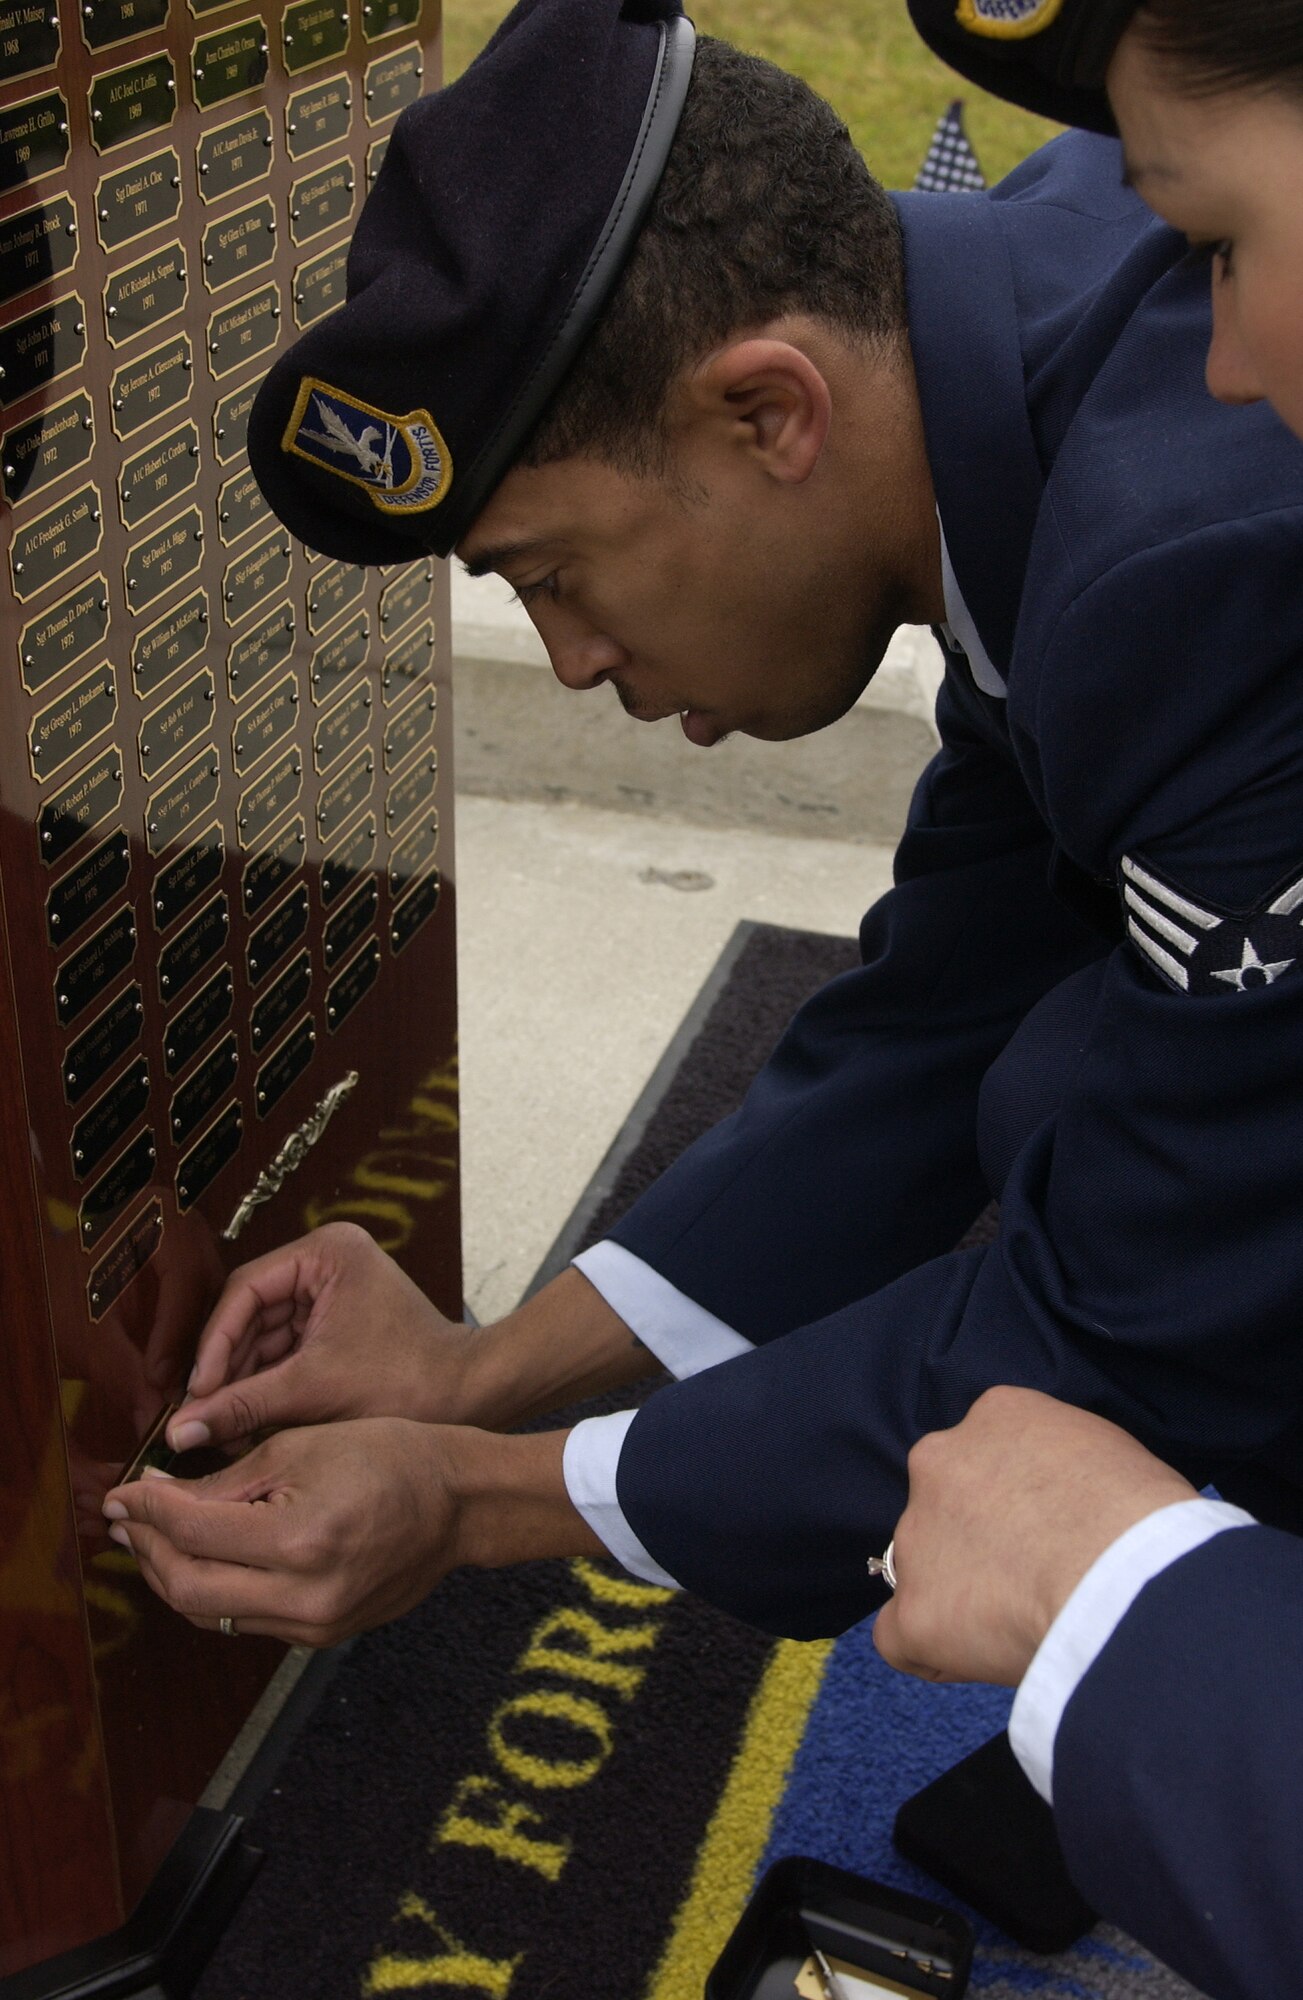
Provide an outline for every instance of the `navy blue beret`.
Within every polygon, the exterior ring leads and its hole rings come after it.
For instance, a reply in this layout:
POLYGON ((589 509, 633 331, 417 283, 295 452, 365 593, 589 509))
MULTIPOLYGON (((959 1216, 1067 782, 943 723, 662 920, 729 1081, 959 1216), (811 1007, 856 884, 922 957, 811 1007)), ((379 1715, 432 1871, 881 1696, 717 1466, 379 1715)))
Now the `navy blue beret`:
POLYGON ((1110 134, 1117 132, 1103 85, 1108 63, 1142 0, 909 0, 910 13, 921 35, 939 56, 971 81, 1001 97, 1060 122, 1110 134))
POLYGON ((694 36, 678 0, 522 0, 459 80, 407 108, 397 122, 377 180, 361 212, 349 254, 346 304, 306 332, 277 362, 260 389, 249 422, 250 461, 268 502, 291 531, 316 550, 364 565, 408 560, 424 549, 447 555, 490 498, 568 370, 627 258, 663 171, 690 80, 694 36))

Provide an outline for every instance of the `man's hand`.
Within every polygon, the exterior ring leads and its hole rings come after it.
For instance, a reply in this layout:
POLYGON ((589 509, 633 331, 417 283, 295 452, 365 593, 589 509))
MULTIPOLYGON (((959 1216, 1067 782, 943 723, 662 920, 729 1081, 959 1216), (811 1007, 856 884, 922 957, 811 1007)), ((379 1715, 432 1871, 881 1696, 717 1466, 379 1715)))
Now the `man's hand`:
POLYGON ((909 1455, 910 1498, 893 1537, 897 1592, 877 1617, 875 1646, 890 1665, 927 1679, 1018 1684, 1060 1608, 1097 1558, 1128 1528, 1160 1507, 1195 1497, 1195 1489, 1116 1425, 1034 1391, 1006 1386, 987 1390, 956 1428, 923 1438, 909 1455))
POLYGON ((563 1431, 507 1439, 467 1428, 382 1418, 283 1432, 213 1476, 192 1482, 158 1474, 113 1490, 104 1503, 113 1538, 132 1549, 151 1588, 195 1624, 211 1629, 230 1616, 241 1631, 324 1647, 400 1615, 422 1599, 449 1570, 465 1562, 487 1566, 538 1556, 607 1553, 568 1501, 562 1471, 563 1431))

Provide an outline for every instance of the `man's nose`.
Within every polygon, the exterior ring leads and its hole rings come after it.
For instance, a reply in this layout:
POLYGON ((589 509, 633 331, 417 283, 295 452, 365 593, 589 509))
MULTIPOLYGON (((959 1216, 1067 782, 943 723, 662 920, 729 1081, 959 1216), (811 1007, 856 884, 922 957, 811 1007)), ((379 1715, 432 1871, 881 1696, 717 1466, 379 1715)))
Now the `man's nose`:
POLYGON ((530 610, 546 648, 554 672, 563 685, 577 691, 594 688, 609 676, 628 665, 628 655, 619 644, 571 612, 548 606, 530 610))
POLYGON ((1206 380, 1209 391, 1218 400, 1231 405, 1246 405, 1262 400, 1264 392, 1253 357, 1240 332, 1237 312, 1231 294, 1230 282, 1215 272, 1213 282, 1213 331, 1206 364, 1206 380))

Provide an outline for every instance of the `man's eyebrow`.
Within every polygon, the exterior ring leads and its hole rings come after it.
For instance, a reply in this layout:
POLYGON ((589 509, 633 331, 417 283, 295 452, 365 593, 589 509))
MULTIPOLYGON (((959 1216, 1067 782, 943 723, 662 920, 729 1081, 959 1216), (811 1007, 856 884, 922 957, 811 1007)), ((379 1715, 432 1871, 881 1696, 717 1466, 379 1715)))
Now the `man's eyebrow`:
POLYGON ((545 544, 538 539, 504 543, 489 547, 470 557, 463 559, 463 566, 467 574, 473 578, 478 578, 530 557, 537 553, 545 544))

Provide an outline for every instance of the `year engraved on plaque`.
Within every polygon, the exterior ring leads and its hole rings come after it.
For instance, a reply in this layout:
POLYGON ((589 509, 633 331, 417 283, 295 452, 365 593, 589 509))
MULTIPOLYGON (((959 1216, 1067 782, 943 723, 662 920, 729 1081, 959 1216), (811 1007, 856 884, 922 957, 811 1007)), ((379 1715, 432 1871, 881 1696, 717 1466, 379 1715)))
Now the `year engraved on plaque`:
POLYGON ((130 966, 135 956, 137 937, 134 910, 128 905, 122 908, 69 958, 60 965, 55 978, 55 1004, 57 1018, 61 1026, 69 1026, 97 999, 108 985, 130 966))
POLYGON ((313 741, 314 766, 319 775, 326 773, 366 735, 373 703, 371 687, 364 678, 358 683, 331 709, 321 716, 314 730, 313 741))
POLYGON ((431 754, 428 758, 420 760, 390 786, 387 795, 385 809, 385 830, 390 834, 403 827, 414 812, 432 802, 437 775, 437 756, 431 754))
POLYGON ((259 851, 245 867, 242 879, 242 901, 246 916, 254 916, 299 868, 306 850, 306 828, 302 815, 297 815, 268 837, 268 845, 259 851))
POLYGON ((309 682, 314 705, 333 698, 334 693, 366 662, 370 639, 369 619, 364 613, 347 623, 335 636, 316 649, 311 656, 309 682))
POLYGON ((198 508, 193 506, 130 547, 125 572, 125 585, 132 610, 139 612, 198 568, 202 558, 203 527, 198 508))
POLYGON ((96 230, 104 250, 111 252, 175 218, 181 206, 181 177, 179 156, 171 147, 104 176, 96 187, 96 230))
POLYGON ((269 1045, 286 1021, 302 1007, 311 990, 311 955, 305 950, 297 956, 252 1010, 250 1018, 250 1034, 252 1047, 256 1053, 269 1045))
POLYGON ((154 419, 184 404, 190 393, 193 364, 190 336, 182 333, 148 353, 122 365, 111 378, 110 395, 113 429, 118 437, 125 440, 154 419))
POLYGON ((263 21, 256 16, 198 38, 191 57, 195 103, 202 110, 207 110, 262 84, 268 69, 268 44, 263 21))
POLYGON ((16 531, 10 545, 9 558, 15 596, 25 600, 39 593, 70 569, 92 558, 98 550, 102 534, 102 505, 98 488, 89 483, 53 510, 33 519, 16 531))
POLYGON ((240 1148, 243 1128, 241 1108, 237 1102, 228 1106, 199 1143, 180 1163, 175 1178, 177 1204, 182 1211, 188 1210, 215 1180, 223 1169, 237 1154, 240 1148))
POLYGON ((281 309, 279 288, 273 283, 244 298, 217 310, 209 319, 206 340, 209 368, 215 379, 220 379, 255 356, 267 352, 278 338, 281 309))
MULTIPOLYGON (((246 277, 271 261, 275 252, 276 219, 271 197, 264 197, 247 207, 208 225, 201 238, 201 265, 205 287, 216 292, 240 277, 246 277)), ((251 401, 257 385, 250 385, 248 394, 251 401)))
POLYGON ((224 860, 224 841, 221 827, 214 822, 156 875, 151 900, 155 929, 163 933, 195 901, 218 881, 224 860))
POLYGON ((320 839, 324 842, 331 842, 370 796, 374 786, 374 757, 369 747, 357 755, 338 776, 322 787, 317 806, 317 826, 320 839))
POLYGON ((311 577, 306 596, 306 617, 308 633, 318 635, 341 614, 355 605, 364 594, 367 580, 365 568, 334 560, 321 568, 311 577))
POLYGON ((352 120, 352 80, 347 74, 316 82, 294 93, 288 101, 285 114, 286 147, 290 158, 296 161, 323 146, 344 140, 350 132, 352 120))
POLYGON ((70 1106, 76 1106, 140 1038, 143 1031, 144 1009, 140 985, 132 983, 117 996, 67 1049, 62 1074, 65 1097, 70 1106))
POLYGON ((113 725, 117 711, 116 679, 112 666, 105 662, 35 714, 27 735, 32 774, 40 783, 55 775, 113 725))
POLYGON ((167 20, 168 0, 82 0, 79 9, 82 35, 87 47, 94 52, 164 26, 167 20))
POLYGON ((338 56, 347 48, 349 36, 348 6, 339 0, 298 0, 284 11, 282 34, 285 69, 292 75, 338 56))
POLYGON ((288 579, 291 562, 291 545, 279 529, 226 567, 222 582, 222 597, 227 623, 237 625, 262 606, 269 597, 282 591, 288 579))
POLYGON ((418 44, 413 44, 392 54, 377 58, 366 66, 364 88, 364 112, 368 125, 375 126, 396 115, 420 95, 423 72, 422 52, 418 44))
POLYGON ((55 403, 23 424, 17 424, 0 439, 0 470, 4 477, 4 497, 13 506, 20 500, 27 499, 86 463, 91 454, 95 421, 90 398, 83 389, 65 403, 55 403))
POLYGON ((393 637, 414 618, 427 611, 430 605, 434 581, 434 568, 432 563, 422 561, 405 567, 395 579, 384 587, 381 593, 379 614, 381 631, 386 640, 393 637))
POLYGON ((68 155, 70 142, 67 105, 61 93, 56 90, 0 109, 0 193, 62 169, 68 155))
POLYGON ((106 579, 99 573, 23 628, 18 642, 22 684, 29 693, 37 693, 61 671, 104 642, 110 620, 106 579))
POLYGON ((389 707, 401 699, 405 699, 415 685, 429 680, 435 642, 433 623, 428 621, 398 643, 384 658, 381 675, 382 694, 385 707, 389 707))
POLYGON ((144 1268, 160 1246, 163 1234, 163 1215, 161 1203, 155 1198, 94 1267, 87 1285, 87 1292, 91 1318, 96 1321, 102 1319, 117 1301, 135 1276, 144 1268))
POLYGON ((162 52, 145 60, 97 75, 88 90, 91 142, 101 154, 144 134, 165 129, 171 124, 176 104, 176 80, 172 61, 162 52))
POLYGON ((123 1211, 150 1182, 157 1156, 153 1131, 147 1128, 86 1195, 79 1208, 79 1233, 82 1249, 89 1250, 107 1234, 123 1211))
POLYGON ((184 310, 187 301, 188 277, 183 246, 175 240, 107 278, 103 293, 106 334, 110 342, 117 346, 146 330, 163 323, 184 310))
POLYGON ((0 304, 8 304, 33 287, 66 274, 75 265, 79 244, 76 211, 70 195, 50 196, 44 204, 19 211, 0 223, 0 304))
POLYGON ((345 156, 302 177, 292 184, 289 197, 290 235, 295 246, 301 245, 330 229, 346 222, 352 214, 355 188, 355 172, 351 161, 345 156))
POLYGON ((212 202, 266 177, 272 169, 274 145, 270 113, 263 109, 257 109, 202 135, 197 146, 197 166, 200 196, 206 202, 212 202))
POLYGON ((80 368, 86 353, 85 307, 80 296, 74 292, 16 320, 0 331, 0 402, 8 406, 80 368))
POLYGON ((400 768, 416 750, 430 741, 434 732, 437 702, 437 690, 430 688, 418 692, 405 708, 399 711, 387 722, 384 733, 383 754, 385 771, 391 772, 400 768))
POLYGON ((166 785, 151 795, 147 805, 145 819, 147 843, 150 853, 156 855, 173 842, 183 836, 198 817, 210 813, 217 800, 220 787, 220 764, 215 749, 205 750, 166 785))
POLYGON ((234 978, 229 967, 223 967, 172 1020, 165 1031, 164 1048, 165 1066, 169 1077, 178 1074, 230 1017, 234 1006, 234 978))
POLYGON ((265 527, 272 517, 253 473, 246 469, 235 474, 220 487, 218 494, 218 525, 219 537, 225 547, 231 545, 259 526, 265 527))
POLYGON ((346 295, 348 248, 344 245, 321 253, 297 267, 293 275, 293 306, 296 325, 302 330, 344 302, 346 295))
POLYGON ((390 924, 390 941, 392 954, 397 957, 408 945, 418 930, 437 910, 440 897, 440 876, 436 869, 423 882, 392 910, 390 924))
POLYGON ((193 1077, 174 1093, 169 1110, 169 1127, 174 1144, 183 1145, 198 1128, 214 1106, 233 1084, 238 1070, 238 1049, 235 1035, 230 1033, 195 1072, 193 1077))
POLYGON ((215 684, 211 670, 204 668, 153 710, 140 727, 138 738, 140 769, 147 778, 157 777, 180 756, 192 749, 200 738, 207 734, 212 725, 215 684))
POLYGON ((124 526, 134 527, 180 497, 196 483, 200 468, 200 446, 197 425, 187 422, 124 461, 119 474, 119 505, 124 526))
POLYGON ((112 1087, 73 1127, 70 1145, 73 1175, 79 1182, 90 1175, 147 1108, 149 1099, 149 1072, 147 1060, 142 1057, 136 1060, 112 1087))
POLYGON ((329 1032, 336 1033, 351 1013, 375 983, 381 964, 381 947, 374 939, 367 943, 351 962, 343 968, 327 989, 326 1017, 329 1032))
POLYGON ((233 732, 233 763, 237 775, 243 777, 264 757, 276 750, 294 730, 299 700, 295 676, 289 673, 268 692, 243 710, 233 732))
POLYGON ((66 942, 125 887, 130 874, 130 846, 125 832, 117 831, 103 841, 77 866, 51 889, 46 898, 46 928, 50 944, 56 946, 66 942))
POLYGON ((206 593, 197 589, 162 618, 149 625, 134 641, 132 649, 132 676, 136 695, 142 699, 148 697, 172 675, 202 655, 207 641, 209 609, 206 593))
POLYGON ((160 998, 166 1002, 173 999, 217 956, 225 950, 229 934, 229 905, 225 895, 218 895, 185 926, 159 955, 157 974, 160 998))
POLYGON ((247 850, 262 846, 271 828, 298 803, 303 784, 303 761, 296 748, 281 756, 266 774, 240 794, 237 812, 237 827, 241 846, 247 850))
POLYGON ((57 9, 52 0, 7 0, 7 4, 0 5, 0 82, 11 83, 54 66, 60 51, 60 31, 57 9))
POLYGON ((228 653, 227 670, 228 690, 233 701, 240 702, 253 692, 267 676, 288 659, 293 649, 294 631, 294 614, 292 605, 287 600, 276 607, 253 627, 246 636, 234 644, 228 653))
POLYGON ((123 789, 122 758, 116 746, 111 746, 42 805, 37 822, 39 849, 42 861, 47 865, 53 865, 72 849, 83 836, 119 808, 123 789))
POLYGON ((369 811, 335 850, 324 859, 321 869, 320 884, 323 906, 329 908, 349 887, 363 870, 371 866, 376 848, 377 826, 375 814, 369 811))
POLYGON ((213 424, 215 453, 220 463, 226 464, 243 451, 246 443, 248 417, 262 378, 258 377, 251 382, 219 399, 214 409, 213 424))
POLYGON ((290 1087, 310 1064, 315 1049, 316 1029, 310 1017, 304 1017, 277 1050, 255 1073, 255 1097, 257 1114, 260 1118, 268 1116, 290 1087))
POLYGON ((362 11, 363 36, 366 41, 374 42, 399 29, 414 27, 419 19, 420 0, 363 0, 362 11))
POLYGON ((285 954, 299 941, 307 927, 309 916, 309 899, 306 885, 300 885, 255 929, 250 938, 246 952, 246 964, 251 985, 259 983, 285 954))
POLYGON ((328 969, 335 967, 344 957, 357 939, 370 927, 378 912, 379 888, 373 877, 359 888, 326 924, 324 935, 324 962, 328 969))

